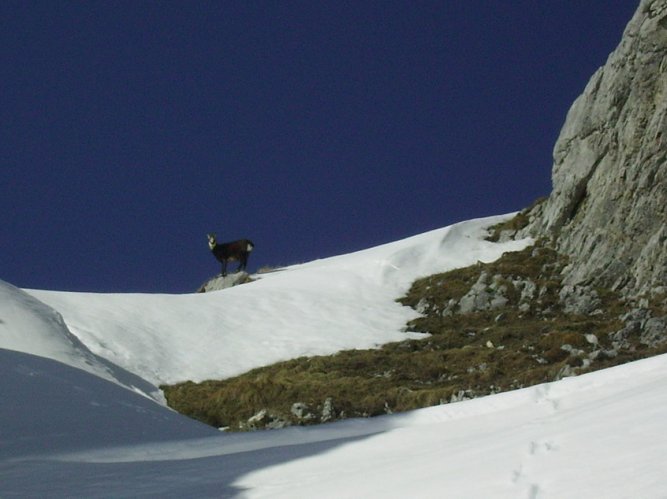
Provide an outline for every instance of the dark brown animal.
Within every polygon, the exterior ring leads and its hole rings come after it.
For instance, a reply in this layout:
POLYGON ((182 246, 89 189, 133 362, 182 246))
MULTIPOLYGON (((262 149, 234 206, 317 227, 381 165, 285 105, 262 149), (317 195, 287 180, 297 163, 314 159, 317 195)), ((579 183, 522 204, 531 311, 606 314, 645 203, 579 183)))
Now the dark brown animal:
POLYGON ((239 261, 239 266, 235 272, 245 271, 249 255, 254 248, 254 244, 249 239, 243 239, 231 242, 223 243, 217 243, 215 234, 211 233, 207 235, 209 247, 214 256, 222 265, 222 269, 221 276, 227 276, 227 261, 239 261))

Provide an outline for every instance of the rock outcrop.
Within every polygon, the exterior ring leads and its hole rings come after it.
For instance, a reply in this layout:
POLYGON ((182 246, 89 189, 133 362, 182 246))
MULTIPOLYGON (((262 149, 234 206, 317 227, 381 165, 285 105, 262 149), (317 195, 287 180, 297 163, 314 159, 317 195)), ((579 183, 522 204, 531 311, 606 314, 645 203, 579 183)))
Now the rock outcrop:
POLYGON ((253 281, 252 280, 247 272, 238 272, 224 276, 219 275, 210 279, 200 286, 196 293, 202 293, 220 290, 253 281))
POLYGON ((549 237, 558 251, 569 256, 570 263, 563 273, 564 283, 573 286, 604 287, 619 291, 629 297, 664 291, 667 280, 667 0, 643 0, 626 29, 619 45, 606 62, 592 77, 581 96, 572 105, 554 149, 554 161, 552 173, 553 191, 547 201, 532 209, 529 226, 521 233, 549 237))

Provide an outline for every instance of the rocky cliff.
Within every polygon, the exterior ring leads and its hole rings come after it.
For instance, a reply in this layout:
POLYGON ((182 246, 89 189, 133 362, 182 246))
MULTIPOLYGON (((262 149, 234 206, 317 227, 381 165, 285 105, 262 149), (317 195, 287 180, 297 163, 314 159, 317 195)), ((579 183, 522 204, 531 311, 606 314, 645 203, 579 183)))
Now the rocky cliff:
POLYGON ((554 161, 552 173, 553 190, 547 201, 534 208, 530 214, 530 225, 522 232, 538 236, 547 236, 558 251, 569 256, 570 263, 563 273, 564 283, 573 286, 604 287, 619 291, 628 296, 664 293, 667 277, 667 0, 642 0, 638 9, 628 25, 619 45, 606 62, 591 78, 583 93, 572 105, 554 149, 554 161))

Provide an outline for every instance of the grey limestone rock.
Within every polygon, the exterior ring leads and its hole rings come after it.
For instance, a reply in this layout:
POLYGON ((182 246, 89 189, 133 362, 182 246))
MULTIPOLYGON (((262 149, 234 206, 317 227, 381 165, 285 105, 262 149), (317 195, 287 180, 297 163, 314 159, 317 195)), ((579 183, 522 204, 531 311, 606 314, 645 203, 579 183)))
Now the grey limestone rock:
POLYGON ((201 286, 197 291, 199 293, 221 290, 252 281, 248 273, 244 272, 239 272, 223 276, 219 275, 210 279, 201 286))
POLYGON ((564 285, 559 294, 560 301, 563 307, 563 311, 568 314, 587 315, 595 314, 599 309, 601 302, 596 291, 588 287, 580 286, 564 285))
POLYGON ((331 421, 336 418, 337 415, 334 406, 332 397, 327 397, 322 407, 321 422, 327 422, 331 421))
POLYGON ((665 343, 667 340, 667 316, 661 317, 654 317, 647 320, 642 330, 640 338, 640 342, 650 347, 656 346, 665 343))
POLYGON ((309 408, 307 404, 301 402, 297 402, 292 405, 291 409, 291 413, 297 420, 302 422, 314 420, 316 417, 309 408))
POLYGON ((288 422, 270 413, 265 409, 263 409, 247 420, 246 428, 250 430, 269 429, 279 429, 290 425, 288 422))
POLYGON ((508 300, 505 295, 506 288, 501 282, 501 276, 494 276, 491 279, 486 272, 482 272, 477 281, 471 288, 468 293, 461 298, 459 302, 459 312, 463 314, 477 311, 495 309, 501 308, 507 304, 508 300))
POLYGON ((620 44, 590 80, 583 93, 572 105, 554 149, 554 160, 552 172, 553 191, 546 202, 538 205, 529 215, 530 223, 521 233, 550 237, 559 251, 570 256, 569 265, 563 270, 564 284, 608 287, 633 296, 649 292, 667 281, 667 0, 642 0, 638 9, 626 28, 620 44))

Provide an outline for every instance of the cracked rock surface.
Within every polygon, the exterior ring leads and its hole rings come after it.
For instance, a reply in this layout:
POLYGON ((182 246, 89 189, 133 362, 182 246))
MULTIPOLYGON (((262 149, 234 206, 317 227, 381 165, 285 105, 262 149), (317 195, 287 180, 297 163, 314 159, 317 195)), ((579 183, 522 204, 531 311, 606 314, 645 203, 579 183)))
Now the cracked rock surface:
POLYGON ((619 45, 609 57, 605 65, 596 72, 570 109, 555 147, 552 173, 553 191, 547 201, 534 209, 526 233, 551 237, 558 250, 570 256, 570 264, 564 271, 564 284, 608 287, 630 295, 639 295, 667 282, 667 0, 643 0, 626 29, 619 45))

